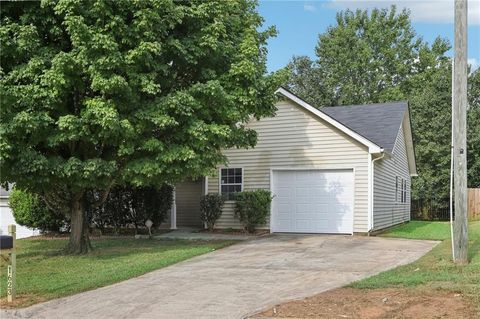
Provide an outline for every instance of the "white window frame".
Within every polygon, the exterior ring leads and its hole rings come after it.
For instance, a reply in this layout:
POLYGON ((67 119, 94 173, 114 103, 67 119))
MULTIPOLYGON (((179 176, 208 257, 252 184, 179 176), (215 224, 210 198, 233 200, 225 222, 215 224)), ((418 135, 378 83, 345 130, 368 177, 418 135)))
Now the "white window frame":
POLYGON ((399 186, 399 176, 396 176, 395 179, 395 202, 399 202, 398 200, 399 188, 400 184, 399 186))
POLYGON ((404 180, 405 179, 401 178, 401 187, 400 191, 401 197, 401 203, 404 203, 403 188, 404 190, 404 180))
MULTIPOLYGON (((244 168, 242 167, 223 167, 219 168, 219 180, 218 178, 219 185, 219 194, 222 194, 222 186, 227 185, 236 185, 234 186, 240 185, 241 189, 240 191, 243 192, 244 188, 244 168), (222 184, 222 169, 240 169, 241 171, 241 183, 226 183, 222 184)), ((234 201, 231 199, 227 199, 227 201, 234 201)))

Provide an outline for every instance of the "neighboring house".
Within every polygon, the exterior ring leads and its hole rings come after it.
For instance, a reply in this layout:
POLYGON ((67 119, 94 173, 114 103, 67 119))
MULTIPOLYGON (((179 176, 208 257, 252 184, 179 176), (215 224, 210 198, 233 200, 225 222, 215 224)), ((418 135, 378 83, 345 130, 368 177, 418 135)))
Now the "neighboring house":
POLYGON ((37 235, 39 234, 38 230, 34 230, 17 224, 16 223, 14 217, 10 208, 8 205, 8 200, 10 192, 0 187, 0 234, 7 235, 8 233, 8 225, 12 224, 16 225, 16 238, 23 238, 31 236, 37 235))
MULTIPOLYGON (((417 176, 408 102, 401 102, 354 106, 326 107, 318 110, 284 88, 280 88, 277 92, 283 99, 276 104, 277 111, 275 116, 251 122, 247 125, 258 133, 258 142, 254 149, 230 149, 223 151, 229 162, 228 167, 219 167, 217 175, 177 184, 174 203, 169 221, 171 228, 184 227, 201 227, 199 202, 202 194, 219 192, 231 198, 233 193, 244 190, 267 189, 272 190, 273 198, 269 223, 265 226, 272 232, 318 233, 367 233, 410 220, 410 200, 411 176, 417 176)), ((240 224, 234 215, 235 201, 229 200, 225 203, 222 215, 216 224, 216 228, 241 228, 240 224)))

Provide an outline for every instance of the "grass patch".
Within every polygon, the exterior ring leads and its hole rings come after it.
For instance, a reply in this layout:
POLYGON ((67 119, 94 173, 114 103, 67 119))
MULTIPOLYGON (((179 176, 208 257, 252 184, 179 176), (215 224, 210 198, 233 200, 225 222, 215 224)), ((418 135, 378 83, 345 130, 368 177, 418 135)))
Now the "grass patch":
POLYGON ((385 237, 392 237, 412 239, 441 240, 445 240, 450 238, 450 226, 449 222, 436 222, 414 221, 410 221, 409 223, 405 224, 395 227, 380 235, 380 236, 385 237))
MULTIPOLYGON (((88 255, 73 256, 59 255, 58 251, 65 246, 66 241, 61 239, 46 240, 42 239, 25 239, 17 240, 17 292, 20 301, 16 306, 25 306, 42 301, 61 297, 104 286, 144 274, 151 271, 230 245, 234 241, 204 241, 131 239, 120 238, 116 239, 101 239, 92 241, 95 250, 88 255)), ((5 301, 6 293, 6 264, 2 261, 0 268, 0 295, 5 301)))
POLYGON ((449 238, 449 224, 438 222, 420 222, 416 221, 388 231, 382 236, 421 239, 446 239, 431 251, 416 262, 387 271, 366 279, 353 283, 350 287, 367 289, 397 287, 405 287, 415 289, 441 289, 461 293, 468 297, 480 312, 480 222, 470 222, 469 229, 469 253, 470 263, 466 265, 456 265, 452 262, 451 251, 451 242, 449 238))

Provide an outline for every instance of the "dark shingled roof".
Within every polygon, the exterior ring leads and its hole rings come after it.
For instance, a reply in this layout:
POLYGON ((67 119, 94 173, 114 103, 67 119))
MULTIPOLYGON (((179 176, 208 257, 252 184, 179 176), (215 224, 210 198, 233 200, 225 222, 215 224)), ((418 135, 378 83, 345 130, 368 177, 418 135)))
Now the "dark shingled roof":
POLYGON ((320 109, 323 112, 367 139, 388 151, 392 152, 398 132, 406 110, 408 106, 408 102, 402 102, 382 103, 374 104, 328 107, 324 107, 320 109))

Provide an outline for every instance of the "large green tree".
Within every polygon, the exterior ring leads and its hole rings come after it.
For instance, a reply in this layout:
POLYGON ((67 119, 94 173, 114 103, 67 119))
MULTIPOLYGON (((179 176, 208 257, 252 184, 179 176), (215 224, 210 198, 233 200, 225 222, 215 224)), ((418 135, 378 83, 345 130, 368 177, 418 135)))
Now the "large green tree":
POLYGON ((480 68, 478 68, 469 76, 468 83, 468 100, 469 104, 467 114, 467 146, 468 154, 467 152, 468 182, 468 186, 474 188, 480 188, 480 68))
POLYGON ((451 117, 451 63, 449 58, 443 58, 438 60, 434 59, 431 64, 437 64, 413 77, 408 82, 410 91, 405 94, 410 103, 412 123, 418 174, 412 181, 413 185, 413 198, 435 198, 440 199, 448 197, 450 173, 451 117))
POLYGON ((256 2, 248 0, 222 1, 127 0, 103 1, 48 0, 40 2, 22 2, 2 3, 0 35, 1 55, 0 167, 2 184, 9 182, 40 195, 51 208, 69 214, 72 222, 71 234, 67 252, 82 253, 90 249, 85 214, 85 194, 90 188, 102 191, 95 204, 100 204, 114 185, 126 183, 141 185, 172 183, 188 176, 198 176, 207 173, 216 165, 226 160, 219 150, 230 147, 252 147, 256 141, 256 134, 242 125, 252 116, 259 118, 274 113, 274 93, 279 79, 274 75, 266 76, 266 40, 276 32, 272 27, 259 32, 263 21, 256 11, 256 2))
MULTIPOLYGON (((409 12, 405 10, 398 12, 394 6, 389 9, 374 9, 370 12, 359 10, 354 12, 349 10, 338 13, 336 24, 320 35, 316 49, 317 60, 313 61, 307 57, 295 57, 289 65, 290 75, 286 85, 292 90, 317 107, 405 100, 410 101, 415 146, 419 176, 413 179, 413 198, 440 198, 448 196, 449 186, 451 119, 451 60, 445 54, 451 47, 447 40, 437 38, 430 46, 417 36, 410 23, 409 12)), ((478 102, 480 98, 478 89, 479 77, 478 71, 470 75, 470 103, 468 128, 469 150, 469 186, 478 185, 480 166, 478 148, 480 120, 478 102)))
POLYGON ((348 10, 339 12, 336 17, 336 24, 328 28, 326 32, 320 35, 315 51, 318 59, 309 63, 306 57, 295 57, 290 65, 290 69, 298 72, 292 72, 288 85, 292 90, 301 89, 302 83, 315 84, 302 89, 309 101, 315 105, 322 106, 331 106, 361 103, 372 103, 378 101, 403 98, 403 86, 407 78, 414 73, 419 72, 422 65, 417 59, 424 45, 421 40, 417 38, 409 20, 409 12, 404 10, 399 13, 394 6, 390 9, 374 9, 370 12, 360 10, 354 11, 348 10), (300 68, 299 61, 303 67, 300 68))

